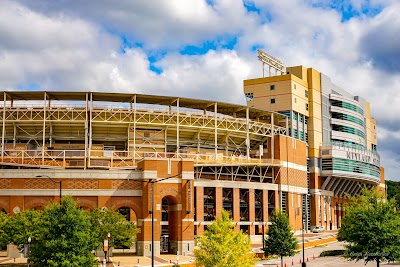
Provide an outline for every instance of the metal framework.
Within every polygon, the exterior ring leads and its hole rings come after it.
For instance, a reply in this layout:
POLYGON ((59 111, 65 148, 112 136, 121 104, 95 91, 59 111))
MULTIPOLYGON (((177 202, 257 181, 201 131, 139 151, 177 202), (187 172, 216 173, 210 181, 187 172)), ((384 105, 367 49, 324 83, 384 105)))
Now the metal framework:
POLYGON ((286 116, 239 105, 193 99, 133 94, 120 94, 81 92, 3 92, 3 103, 0 117, 2 124, 1 156, 0 164, 4 169, 13 166, 32 168, 135 169, 138 161, 146 157, 161 158, 187 158, 195 161, 196 171, 199 175, 213 174, 216 179, 227 175, 234 180, 240 178, 253 179, 257 176, 260 182, 269 181, 272 176, 271 171, 274 167, 280 167, 280 162, 273 159, 273 149, 269 158, 255 156, 260 144, 269 143, 273 147, 273 135, 287 135, 286 116))
POLYGON ((266 64, 269 68, 268 72, 269 76, 272 76, 273 74, 271 71, 271 69, 275 71, 274 75, 277 76, 279 71, 280 75, 284 74, 286 70, 286 69, 283 63, 274 57, 268 54, 262 50, 260 49, 257 50, 258 54, 258 58, 262 63, 263 77, 265 77, 265 66, 266 64))

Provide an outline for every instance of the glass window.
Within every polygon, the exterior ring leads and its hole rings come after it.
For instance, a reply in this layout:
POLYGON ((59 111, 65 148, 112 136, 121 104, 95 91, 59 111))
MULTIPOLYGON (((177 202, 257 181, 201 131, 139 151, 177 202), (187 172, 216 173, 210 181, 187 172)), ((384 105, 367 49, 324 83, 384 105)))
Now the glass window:
POLYGON ((246 100, 246 101, 250 101, 253 100, 253 93, 247 93, 245 94, 246 100))
POLYGON ((271 100, 271 104, 275 104, 275 98, 272 98, 271 100))
POLYGON ((275 85, 270 85, 270 90, 275 90, 275 85))

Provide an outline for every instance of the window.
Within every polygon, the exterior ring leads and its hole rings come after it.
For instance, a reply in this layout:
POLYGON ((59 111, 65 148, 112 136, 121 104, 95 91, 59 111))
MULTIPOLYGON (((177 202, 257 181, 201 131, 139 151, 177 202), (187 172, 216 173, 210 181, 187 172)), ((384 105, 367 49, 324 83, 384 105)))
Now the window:
POLYGON ((247 93, 245 94, 246 100, 246 101, 250 101, 253 100, 253 93, 247 93))
POLYGON ((294 89, 296 89, 296 84, 294 84, 294 89))
POLYGON ((305 90, 305 97, 308 98, 308 90, 305 90))
POLYGON ((297 103, 297 99, 295 97, 294 99, 294 103, 297 103))
POLYGON ((305 105, 306 106, 306 110, 310 109, 309 108, 309 106, 307 102, 305 105))
POLYGON ((275 104, 275 98, 273 98, 269 101, 271 101, 271 104, 275 104))
POLYGON ((270 90, 275 90, 275 85, 270 85, 270 90))

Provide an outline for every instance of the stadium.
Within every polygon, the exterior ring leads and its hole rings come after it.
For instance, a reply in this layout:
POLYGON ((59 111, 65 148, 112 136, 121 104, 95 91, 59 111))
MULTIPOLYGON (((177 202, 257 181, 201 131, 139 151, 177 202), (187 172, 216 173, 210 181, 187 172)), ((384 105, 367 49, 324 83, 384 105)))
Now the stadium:
MULTIPOLYGON (((0 170, 0 210, 13 215, 25 209, 41 209, 52 200, 59 200, 59 194, 74 196, 82 209, 103 208, 117 210, 141 229, 134 247, 138 256, 165 253, 183 254, 194 251, 195 237, 201 235, 210 223, 221 214, 222 208, 231 213, 236 231, 241 230, 249 234, 253 244, 260 244, 268 225, 268 219, 274 209, 280 209, 288 214, 292 229, 297 233, 301 232, 303 219, 306 231, 320 225, 329 230, 339 228, 344 211, 343 205, 347 200, 347 194, 357 194, 361 184, 368 187, 381 186, 384 182, 383 173, 376 150, 376 139, 369 139, 366 124, 355 133, 341 134, 338 127, 327 132, 330 143, 322 138, 322 123, 318 124, 318 95, 314 75, 323 75, 311 70, 304 74, 293 68, 291 73, 245 81, 243 85, 248 106, 212 101, 166 96, 93 92, 74 92, 4 91, 0 115, 2 122, 0 170), (257 93, 280 90, 292 98, 296 91, 284 91, 286 87, 292 88, 293 82, 311 92, 298 100, 306 103, 301 109, 292 102, 283 101, 283 106, 264 106, 265 103, 279 103, 280 98, 270 95, 257 104, 257 93), (352 143, 339 142, 341 138, 347 139, 364 131, 363 140, 357 136, 352 143), (152 247, 152 230, 154 230, 154 247, 152 247), (309 85, 300 78, 310 79, 309 85), (373 151, 366 148, 367 140, 373 151)), ((340 126, 340 120, 354 117, 344 116, 329 120, 340 126)), ((331 93, 330 100, 344 99, 331 93)), ((350 113, 344 108, 336 108, 336 112, 350 113)), ((359 120, 373 120, 359 115, 359 120)), ((368 123, 368 131, 373 127, 368 123)))

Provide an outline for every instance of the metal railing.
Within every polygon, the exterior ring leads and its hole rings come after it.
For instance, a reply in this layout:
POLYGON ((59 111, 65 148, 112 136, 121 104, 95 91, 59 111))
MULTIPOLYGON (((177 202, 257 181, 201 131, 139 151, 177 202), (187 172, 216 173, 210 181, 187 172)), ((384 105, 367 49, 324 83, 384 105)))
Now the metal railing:
POLYGON ((11 150, 7 149, 1 156, 0 163, 4 165, 26 166, 33 167, 62 168, 93 168, 108 169, 112 168, 129 169, 136 168, 137 162, 146 158, 177 159, 186 159, 193 160, 194 164, 203 165, 209 164, 228 165, 253 165, 257 164, 264 165, 273 165, 280 166, 280 161, 278 160, 259 158, 253 158, 233 155, 229 156, 218 154, 172 153, 153 152, 94 150, 88 151, 80 150, 11 150))

